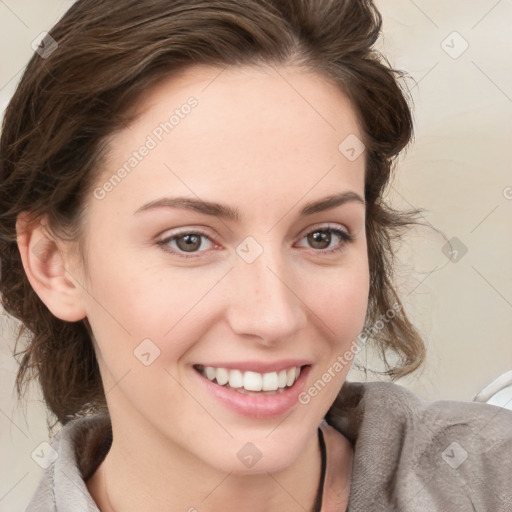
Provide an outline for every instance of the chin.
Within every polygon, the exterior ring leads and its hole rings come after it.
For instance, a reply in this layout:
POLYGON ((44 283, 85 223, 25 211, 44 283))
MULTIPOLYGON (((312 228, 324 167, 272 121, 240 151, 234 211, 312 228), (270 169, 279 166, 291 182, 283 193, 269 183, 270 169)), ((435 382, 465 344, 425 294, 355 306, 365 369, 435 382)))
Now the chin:
MULTIPOLYGON (((271 473, 277 473, 286 469, 293 465, 299 457, 308 447, 310 441, 308 437, 288 436, 284 430, 281 436, 269 434, 267 430, 264 435, 252 437, 253 441, 241 441, 240 438, 230 440, 224 448, 218 447, 214 452, 210 451, 207 456, 203 453, 202 459, 211 466, 223 472, 239 475, 253 475, 271 473)), ((316 444, 316 427, 313 440, 316 444)), ((244 436, 245 439, 250 439, 250 436, 244 436)))

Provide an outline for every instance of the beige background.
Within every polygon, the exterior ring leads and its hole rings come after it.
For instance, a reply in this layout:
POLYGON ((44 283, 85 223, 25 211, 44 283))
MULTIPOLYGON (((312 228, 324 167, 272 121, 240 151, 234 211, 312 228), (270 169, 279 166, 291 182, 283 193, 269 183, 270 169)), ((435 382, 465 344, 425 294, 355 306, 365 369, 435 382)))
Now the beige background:
MULTIPOLYGON (((380 0, 378 4, 383 14, 385 35, 380 44, 394 66, 407 70, 415 82, 410 82, 415 105, 416 141, 403 158, 391 193, 397 205, 425 208, 425 220, 449 238, 457 237, 451 262, 443 252, 446 241, 434 231, 424 228, 414 231, 401 249, 399 280, 408 310, 426 338, 429 356, 424 370, 400 382, 427 399, 455 399, 468 400, 498 375, 512 367, 512 171, 512 81, 510 20, 512 16, 512 1, 474 0, 470 2, 454 2, 419 0, 380 0)), ((0 352, 0 512, 23 510, 42 472, 30 455, 47 437, 44 411, 35 394, 27 406, 17 404, 12 391, 16 367, 8 348, 14 339, 12 329, 2 316, 0 352)), ((0 0, 0 110, 4 109, 32 52, 31 43, 41 32, 49 29, 72 2, 63 0, 0 0)), ((359 362, 372 364, 372 357, 362 351, 359 362)), ((352 379, 365 379, 364 375, 353 371, 352 379)))

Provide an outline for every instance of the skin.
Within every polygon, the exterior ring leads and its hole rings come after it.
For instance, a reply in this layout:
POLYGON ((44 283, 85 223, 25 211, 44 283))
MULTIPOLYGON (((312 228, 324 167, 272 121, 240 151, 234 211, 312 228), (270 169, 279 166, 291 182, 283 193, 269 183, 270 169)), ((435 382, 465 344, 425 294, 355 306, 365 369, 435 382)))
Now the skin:
MULTIPOLYGON (((368 298, 369 281, 364 204, 354 201, 301 218, 298 213, 306 203, 349 190, 364 198, 364 155, 350 162, 337 148, 350 133, 363 140, 356 115, 345 95, 326 79, 305 69, 290 67, 211 68, 198 66, 164 81, 143 96, 136 121, 111 139, 110 151, 97 186, 102 186, 170 113, 193 95, 199 104, 117 185, 100 200, 91 194, 87 204, 85 230, 87 273, 72 255, 71 248, 39 226, 19 236, 19 244, 30 281, 54 315, 72 322, 87 317, 92 329, 114 433, 113 447, 87 485, 101 511, 174 510, 224 511, 227 503, 243 503, 244 511, 312 510, 320 474, 320 454, 316 429, 345 380, 350 366, 344 366, 318 395, 275 418, 252 418, 235 413, 205 392, 192 365, 212 361, 272 361, 300 357, 312 362, 305 389, 318 380, 351 345, 363 327, 368 298), (134 214, 143 204, 165 197, 183 196, 222 203, 239 210, 240 220, 235 221, 177 208, 160 208, 134 214), (157 243, 172 235, 201 229, 207 236, 190 258, 182 258, 176 240, 165 247, 157 243), (333 233, 330 243, 316 247, 306 235, 328 225, 350 232, 354 240, 346 243, 333 233), (250 235, 264 250, 250 265, 235 250, 250 235), (151 365, 143 365, 133 352, 147 338, 161 351, 151 365), (249 441, 263 454, 252 468, 244 467, 236 453, 249 441), (29 249, 39 243, 48 243, 48 259, 39 262, 29 249)), ((349 468, 352 452, 347 440, 343 458, 349 468)))

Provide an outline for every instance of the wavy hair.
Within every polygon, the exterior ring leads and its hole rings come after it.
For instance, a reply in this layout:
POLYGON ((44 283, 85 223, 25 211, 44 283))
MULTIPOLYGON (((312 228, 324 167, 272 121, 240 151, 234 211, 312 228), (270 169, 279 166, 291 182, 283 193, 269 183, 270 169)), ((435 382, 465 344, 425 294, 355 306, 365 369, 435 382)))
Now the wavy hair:
MULTIPOLYGON (((0 292, 4 309, 21 322, 16 350, 21 362, 16 384, 20 396, 31 378, 38 378, 48 408, 62 424, 77 416, 106 408, 100 374, 87 322, 65 322, 53 316, 29 284, 16 242, 16 220, 23 211, 35 219, 46 216, 52 231, 80 243, 85 201, 98 174, 110 137, 133 119, 133 104, 156 83, 191 65, 231 66, 268 64, 304 66, 336 84, 349 98, 359 118, 366 144, 365 196, 370 282, 366 327, 370 327, 396 304, 402 305, 393 284, 394 243, 408 225, 415 222, 415 212, 394 211, 383 199, 399 153, 407 146, 413 134, 412 115, 402 83, 403 74, 393 68, 374 47, 381 30, 382 17, 370 0, 125 0, 78 0, 50 31, 48 55, 33 55, 5 112, 0 143, 0 292), (29 337, 21 343, 23 333, 29 337)), ((423 341, 401 306, 394 317, 371 340, 383 357, 388 375, 395 378, 411 373, 422 363, 425 351, 423 341), (388 364, 388 353, 398 354, 396 365, 388 364)))

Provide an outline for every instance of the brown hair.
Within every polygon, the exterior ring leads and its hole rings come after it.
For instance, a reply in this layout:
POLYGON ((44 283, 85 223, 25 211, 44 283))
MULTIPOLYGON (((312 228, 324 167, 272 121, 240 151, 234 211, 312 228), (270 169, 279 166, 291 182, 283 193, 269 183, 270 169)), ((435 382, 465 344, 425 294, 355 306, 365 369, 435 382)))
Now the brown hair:
POLYGON ((38 377, 47 405, 62 424, 77 416, 105 408, 105 399, 99 371, 86 320, 68 323, 53 316, 31 287, 23 269, 16 241, 16 219, 21 212, 29 212, 34 219, 46 214, 51 230, 80 244, 83 207, 100 168, 109 137, 133 119, 132 107, 143 93, 160 80, 189 66, 199 64, 230 66, 265 63, 275 65, 291 64, 305 66, 337 84, 349 96, 365 134, 366 156, 365 196, 367 203, 367 235, 370 272, 370 289, 366 330, 390 310, 397 313, 372 339, 382 354, 389 376, 396 378, 414 371, 424 359, 424 344, 403 310, 392 283, 394 239, 415 219, 414 212, 393 211, 382 199, 397 156, 412 138, 412 115, 400 84, 401 77, 373 47, 381 31, 381 16, 370 0, 78 0, 49 32, 59 46, 45 56, 34 54, 5 113, 0 150, 0 290, 4 310, 21 321, 18 349, 22 333, 30 336, 22 351, 17 386, 20 395, 31 377, 38 377), (390 366, 385 355, 391 352, 398 355, 398 364, 390 366))

